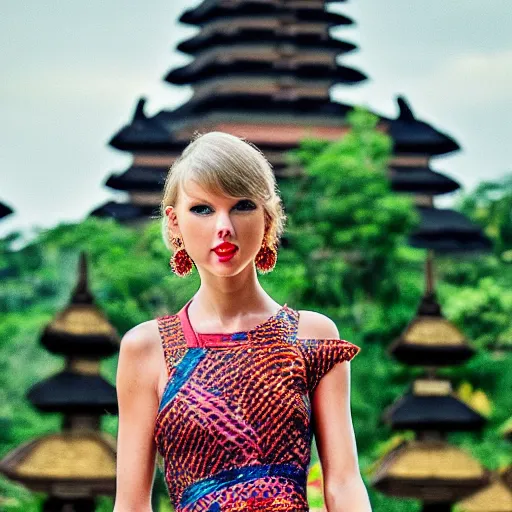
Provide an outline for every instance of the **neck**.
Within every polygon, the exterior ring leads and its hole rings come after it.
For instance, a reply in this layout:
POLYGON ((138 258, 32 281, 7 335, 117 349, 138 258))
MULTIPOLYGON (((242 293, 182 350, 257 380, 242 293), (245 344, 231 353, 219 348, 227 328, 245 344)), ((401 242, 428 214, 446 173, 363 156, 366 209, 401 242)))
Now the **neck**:
POLYGON ((239 330, 245 330, 247 325, 257 325, 259 321, 272 315, 280 306, 267 294, 258 281, 255 267, 249 267, 236 276, 225 277, 211 276, 201 276, 201 286, 194 296, 188 310, 191 321, 197 330, 205 332, 233 332, 239 330))

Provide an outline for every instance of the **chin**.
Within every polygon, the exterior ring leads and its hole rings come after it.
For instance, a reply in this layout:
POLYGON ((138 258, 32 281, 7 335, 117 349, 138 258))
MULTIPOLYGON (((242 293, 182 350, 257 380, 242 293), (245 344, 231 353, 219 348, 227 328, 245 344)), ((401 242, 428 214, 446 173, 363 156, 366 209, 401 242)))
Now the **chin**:
POLYGON ((237 261, 235 264, 232 259, 228 262, 219 262, 215 261, 214 263, 207 266, 207 271, 212 275, 219 277, 230 277, 238 275, 245 271, 246 272, 252 272, 251 264, 251 260, 247 262, 243 262, 237 261))

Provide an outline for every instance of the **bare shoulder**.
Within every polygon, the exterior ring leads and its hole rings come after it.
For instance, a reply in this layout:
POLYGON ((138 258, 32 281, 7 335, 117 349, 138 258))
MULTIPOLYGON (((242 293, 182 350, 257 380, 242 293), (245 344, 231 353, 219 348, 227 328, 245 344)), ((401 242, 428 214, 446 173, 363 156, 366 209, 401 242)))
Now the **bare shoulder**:
POLYGON ((324 314, 318 312, 306 310, 299 310, 299 323, 297 337, 302 338, 338 339, 339 339, 339 331, 334 321, 324 314))
POLYGON ((161 358, 160 336, 157 321, 155 320, 150 320, 137 325, 125 333, 122 338, 119 352, 118 373, 118 377, 123 374, 130 374, 132 379, 137 375, 142 377, 144 374, 151 387, 158 387, 158 378, 160 371, 160 366, 159 362, 161 358))
POLYGON ((149 356, 154 352, 156 343, 159 341, 159 332, 158 325, 156 320, 151 320, 138 324, 125 333, 121 341, 121 351, 133 356, 138 357, 149 356))

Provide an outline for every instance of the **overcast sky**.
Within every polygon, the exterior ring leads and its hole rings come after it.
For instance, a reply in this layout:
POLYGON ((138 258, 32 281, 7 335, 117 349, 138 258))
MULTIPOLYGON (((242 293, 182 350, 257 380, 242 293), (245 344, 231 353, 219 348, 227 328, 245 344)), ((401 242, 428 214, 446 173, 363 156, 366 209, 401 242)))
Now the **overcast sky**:
MULTIPOLYGON (((17 211, 0 223, 0 235, 19 228, 29 232, 34 226, 49 227, 63 221, 79 221, 95 207, 112 198, 122 199, 124 195, 107 189, 102 185, 109 174, 128 168, 130 156, 106 146, 112 135, 130 120, 138 97, 148 97, 148 114, 178 106, 190 96, 190 89, 168 85, 161 79, 171 69, 186 63, 190 58, 175 51, 177 43, 193 35, 198 29, 177 24, 180 12, 198 2, 179 0, 136 2, 105 0, 52 0, 45 2, 30 0, 3 0, 0 24, 0 60, 2 76, 0 83, 0 199, 17 211)), ((396 94, 405 94, 417 116, 456 138, 463 150, 433 161, 433 167, 457 179, 469 191, 481 180, 497 178, 512 170, 510 154, 512 135, 512 0, 352 0, 332 6, 357 21, 354 27, 336 29, 335 35, 358 44, 360 49, 341 61, 367 73, 371 79, 356 87, 337 86, 334 90, 333 99, 354 104, 363 104, 384 115, 396 116, 396 94)), ((454 194, 437 202, 438 207, 451 204, 454 194)))

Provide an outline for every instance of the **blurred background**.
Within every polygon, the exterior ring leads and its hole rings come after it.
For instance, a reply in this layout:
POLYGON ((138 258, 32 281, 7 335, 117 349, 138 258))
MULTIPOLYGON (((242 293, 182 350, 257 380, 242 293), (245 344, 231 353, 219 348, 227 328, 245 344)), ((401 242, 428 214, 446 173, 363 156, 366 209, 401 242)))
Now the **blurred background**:
MULTIPOLYGON (((155 1, 151 5, 69 0, 65 3, 5 2, 1 22, 2 108, 0 196, 0 511, 111 511, 115 482, 116 395, 114 387, 120 336, 137 323, 180 309, 199 286, 197 272, 185 280, 171 275, 158 221, 158 207, 165 174, 196 131, 221 130, 245 137, 263 150, 274 169, 288 217, 275 271, 260 278, 265 289, 281 304, 323 312, 335 320, 341 336, 363 348, 352 364, 352 411, 362 472, 375 511, 512 511, 511 433, 512 261, 512 172, 509 162, 512 108, 512 11, 507 0, 451 2, 280 0, 155 1)), ((312 509, 323 507, 320 466, 314 445, 308 493, 312 509)), ((159 465, 155 475, 153 511, 171 510, 159 465)))

